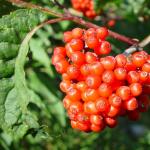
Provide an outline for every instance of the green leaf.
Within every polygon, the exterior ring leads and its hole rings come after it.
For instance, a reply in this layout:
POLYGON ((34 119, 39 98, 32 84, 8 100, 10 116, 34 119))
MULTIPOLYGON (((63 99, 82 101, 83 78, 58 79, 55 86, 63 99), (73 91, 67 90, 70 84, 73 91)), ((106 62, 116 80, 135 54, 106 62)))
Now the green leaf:
POLYGON ((45 19, 46 15, 42 13, 37 10, 31 10, 21 9, 23 10, 18 10, 10 14, 11 15, 3 16, 0 20, 0 77, 0 116, 0 126, 4 131, 8 132, 16 139, 22 138, 26 134, 29 129, 34 128, 40 127, 37 121, 37 117, 33 114, 31 112, 28 108, 28 103, 32 102, 36 103, 37 98, 37 105, 42 108, 43 106, 39 98, 32 90, 28 88, 26 81, 24 66, 26 62, 26 58, 28 53, 29 47, 28 43, 32 36, 38 28, 34 30, 27 35, 28 32, 30 31, 45 19), (27 37, 24 39, 25 35, 27 37), (22 39, 23 41, 21 45, 22 39))
POLYGON ((96 12, 97 13, 101 12, 101 11, 105 4, 109 2, 110 1, 112 0, 93 0, 94 5, 94 9, 96 12))

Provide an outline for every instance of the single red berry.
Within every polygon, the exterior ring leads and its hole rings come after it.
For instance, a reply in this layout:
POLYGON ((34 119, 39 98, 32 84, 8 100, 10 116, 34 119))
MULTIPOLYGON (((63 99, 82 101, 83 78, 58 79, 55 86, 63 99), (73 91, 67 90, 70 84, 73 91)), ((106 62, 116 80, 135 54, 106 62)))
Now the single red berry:
POLYGON ((71 41, 73 37, 72 36, 72 32, 71 31, 67 31, 65 32, 64 33, 64 42, 70 42, 71 41))
POLYGON ((117 68, 118 67, 124 67, 126 65, 127 61, 127 59, 125 55, 124 54, 120 54, 115 57, 116 61, 117 68))
POLYGON ((88 47, 92 49, 98 46, 99 44, 99 40, 94 36, 90 36, 86 39, 86 43, 88 47))
POLYGON ((106 112, 107 111, 109 107, 109 103, 107 99, 103 97, 101 97, 97 99, 95 103, 96 107, 99 112, 104 112, 105 111, 106 112))
POLYGON ((138 52, 132 55, 132 61, 135 66, 136 64, 136 67, 142 67, 146 61, 146 60, 145 56, 141 54, 138 52))
POLYGON ((95 105, 95 102, 91 101, 87 101, 89 102, 85 102, 84 105, 84 112, 87 114, 98 114, 98 111, 95 105))
POLYGON ((113 70, 115 68, 116 62, 115 58, 112 56, 108 56, 104 58, 100 58, 102 59, 100 60, 104 68, 104 69, 109 70, 113 70))
POLYGON ((131 96, 131 91, 129 87, 127 86, 122 86, 118 88, 116 92, 116 94, 120 97, 121 97, 122 100, 128 100, 131 96))
POLYGON ((77 83, 76 86, 76 87, 79 91, 84 92, 88 87, 86 83, 84 82, 86 81, 81 81, 77 83))
POLYGON ((108 117, 114 117, 118 115, 120 110, 121 109, 113 106, 110 106, 110 107, 107 113, 108 117))
POLYGON ((75 88, 70 88, 69 90, 68 88, 67 94, 68 98, 72 100, 73 101, 79 101, 81 99, 81 95, 80 91, 75 88))
POLYGON ((122 99, 118 96, 116 94, 112 94, 111 96, 110 94, 109 101, 110 105, 111 105, 118 108, 121 107, 122 101, 122 99))
POLYGON ((87 77, 85 81, 88 86, 88 87, 96 89, 97 88, 98 88, 101 83, 101 79, 100 76, 94 75, 91 75, 87 76, 87 77))
POLYGON ((55 47, 54 50, 54 55, 56 55, 60 54, 64 56, 65 58, 66 54, 66 50, 65 47, 55 47))
POLYGON ((85 56, 82 52, 78 51, 77 51, 73 53, 72 54, 70 58, 73 63, 79 66, 83 64, 85 61, 85 56))
POLYGON ((55 63, 55 68, 58 73, 62 74, 66 72, 68 67, 69 67, 69 63, 64 59, 61 60, 55 63))
POLYGON ((101 76, 104 71, 104 68, 102 64, 99 62, 95 62, 91 64, 90 65, 90 73, 96 75, 100 76, 100 74, 101 76))
POLYGON ((132 98, 126 101, 124 101, 124 105, 123 103, 125 109, 130 110, 128 111, 133 111, 134 110, 138 107, 138 103, 135 97, 132 98))
POLYGON ((70 65, 69 67, 68 65, 67 72, 67 73, 70 79, 77 79, 79 77, 80 73, 80 71, 78 67, 74 65, 70 65))
POLYGON ((108 36, 108 32, 107 28, 103 27, 98 27, 100 28, 96 29, 97 37, 102 40, 106 40, 104 39, 108 36))
POLYGON ((99 87, 98 89, 99 93, 100 96, 105 97, 109 97, 112 93, 112 89, 110 85, 106 83, 102 83, 99 87))
POLYGON ((142 68, 142 72, 143 71, 150 73, 150 63, 145 63, 142 68))
POLYGON ((114 76, 115 74, 116 79, 121 80, 125 80, 127 75, 127 71, 123 68, 116 68, 114 71, 114 76))
POLYGON ((130 85, 130 89, 133 96, 139 96, 142 92, 142 87, 140 83, 133 83, 130 85))
POLYGON ((72 103, 69 108, 69 111, 74 114, 78 114, 78 113, 83 111, 83 104, 81 102, 77 101, 76 102, 72 102, 72 103))
POLYGON ((107 117, 106 119, 105 117, 105 121, 108 127, 109 126, 111 128, 112 128, 116 127, 117 123, 117 120, 115 118, 107 117))
POLYGON ((81 51, 84 47, 84 44, 82 40, 80 39, 72 39, 70 42, 70 46, 73 50, 77 51, 81 51))
POLYGON ((100 115, 90 115, 90 120, 91 124, 100 125, 104 124, 103 123, 103 117, 100 115))
POLYGON ((98 59, 97 55, 95 53, 91 52, 86 52, 85 56, 86 60, 86 62, 90 64, 96 62, 98 59))
POLYGON ((102 81, 106 83, 113 83, 115 81, 115 77, 114 72, 110 70, 108 70, 104 71, 104 73, 102 75, 102 81))
POLYGON ((73 38, 82 38, 83 34, 83 29, 79 28, 75 28, 72 30, 72 34, 73 38))
POLYGON ((97 90, 93 89, 88 89, 90 88, 86 89, 86 90, 82 92, 82 100, 85 101, 94 101, 99 98, 99 94, 97 90))
POLYGON ((60 54, 56 54, 58 55, 53 55, 52 58, 52 64, 54 65, 58 62, 62 60, 64 60, 64 55, 60 54))
POLYGON ((139 76, 138 72, 136 71, 132 71, 128 72, 127 76, 127 80, 131 85, 131 83, 135 83, 139 82, 140 77, 139 76))
POLYGON ((80 71, 83 76, 88 76, 90 73, 90 68, 89 64, 84 64, 80 67, 80 71))

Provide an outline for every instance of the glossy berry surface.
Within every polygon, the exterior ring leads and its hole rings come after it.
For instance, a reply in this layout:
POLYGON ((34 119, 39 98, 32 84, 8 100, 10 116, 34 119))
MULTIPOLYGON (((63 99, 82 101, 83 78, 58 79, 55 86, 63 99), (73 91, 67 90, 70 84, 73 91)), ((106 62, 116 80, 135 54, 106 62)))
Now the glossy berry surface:
POLYGON ((65 46, 59 46, 55 48, 52 58, 52 63, 55 67, 56 71, 62 75, 62 80, 60 83, 60 89, 65 95, 63 102, 64 107, 67 111, 68 116, 71 121, 72 128, 86 132, 99 132, 103 131, 107 127, 114 128, 118 123, 117 119, 121 116, 128 116, 129 119, 135 121, 140 118, 140 113, 147 111, 149 107, 150 103, 149 99, 150 89, 150 55, 144 51, 136 52, 129 56, 125 56, 124 54, 119 54, 116 56, 108 56, 111 50, 111 44, 105 39, 108 35, 108 30, 104 27, 96 29, 92 28, 85 30, 80 28, 76 28, 71 31, 64 32, 64 38, 65 46))

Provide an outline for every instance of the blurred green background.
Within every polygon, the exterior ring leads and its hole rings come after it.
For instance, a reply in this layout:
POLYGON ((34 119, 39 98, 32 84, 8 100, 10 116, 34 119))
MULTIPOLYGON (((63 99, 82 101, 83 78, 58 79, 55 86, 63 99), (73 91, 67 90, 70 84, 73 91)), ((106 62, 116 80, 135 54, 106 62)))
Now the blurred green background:
MULTIPOLYGON (((32 114, 34 114, 38 120, 39 127, 30 129, 22 136, 24 137, 15 138, 2 130, 0 132, 0 150, 150 150, 150 119, 149 121, 150 111, 142 114, 140 121, 132 122, 125 118, 119 118, 119 125, 114 129, 107 129, 101 133, 83 133, 72 129, 62 104, 62 99, 64 95, 59 91, 59 85, 61 78, 56 72, 54 68, 51 64, 51 58, 54 46, 63 45, 62 37, 64 31, 70 30, 79 25, 73 23, 69 21, 64 21, 53 25, 47 25, 37 31, 35 36, 31 39, 29 44, 30 48, 27 61, 25 68, 27 85, 31 89, 38 95, 40 101, 35 103, 29 103, 28 108, 32 114)), ((103 13, 94 20, 88 20, 99 25, 106 25, 107 21, 114 19, 116 20, 116 24, 110 29, 112 30, 130 37, 141 40, 145 37, 150 34, 150 0, 107 0, 103 5, 102 0, 95 0, 95 6, 99 7, 95 9, 102 9, 103 13)), ((0 16, 6 15, 21 8, 14 6, 4 0, 0 0, 0 16)), ((129 45, 123 43, 110 38, 107 39, 111 42, 113 48, 112 55, 115 55, 124 51, 129 45)), ((57 7, 48 0, 35 0, 27 1, 61 12, 57 7)), ((70 8, 71 8, 70 0, 60 0, 59 2, 70 8)), ((149 53, 149 45, 145 48, 149 53)), ((49 19, 54 17, 45 16, 45 18, 49 19)))

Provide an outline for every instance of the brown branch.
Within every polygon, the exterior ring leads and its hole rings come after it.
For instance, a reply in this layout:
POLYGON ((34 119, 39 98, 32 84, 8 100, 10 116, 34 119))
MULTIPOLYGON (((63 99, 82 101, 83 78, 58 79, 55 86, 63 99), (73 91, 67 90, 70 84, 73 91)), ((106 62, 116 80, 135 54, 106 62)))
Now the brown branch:
MULTIPOLYGON (((99 26, 87 21, 83 20, 83 19, 73 15, 69 12, 69 13, 62 14, 54 12, 49 9, 41 7, 42 6, 34 5, 35 4, 25 2, 21 0, 6 0, 8 1, 17 5, 17 6, 31 8, 35 8, 41 10, 41 11, 52 15, 58 17, 63 18, 67 16, 71 19, 70 20, 74 22, 84 26, 88 28, 99 28, 99 26)), ((138 43, 138 42, 132 39, 118 33, 114 32, 110 30, 109 31, 109 36, 114 38, 115 39, 119 40, 126 43, 130 45, 135 45, 133 44, 137 45, 138 43)), ((55 1, 56 3, 56 0, 55 1)), ((68 10, 67 11, 68 13, 68 10)))

